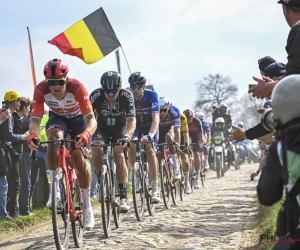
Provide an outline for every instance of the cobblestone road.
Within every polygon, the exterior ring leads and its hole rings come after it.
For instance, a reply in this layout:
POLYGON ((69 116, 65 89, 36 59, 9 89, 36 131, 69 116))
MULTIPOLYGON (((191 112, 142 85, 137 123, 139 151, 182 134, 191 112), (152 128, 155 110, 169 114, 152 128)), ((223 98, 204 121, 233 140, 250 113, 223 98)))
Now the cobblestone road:
MULTIPOLYGON (((162 203, 157 206, 155 217, 146 216, 143 222, 138 222, 135 217, 133 207, 128 215, 123 218, 123 226, 119 229, 113 230, 110 238, 106 240, 103 234, 102 226, 99 212, 96 212, 96 225, 94 230, 85 232, 84 237, 85 239, 83 249, 149 249, 153 248, 170 249, 256 249, 255 245, 257 241, 252 229, 255 221, 255 215, 257 211, 255 192, 256 182, 250 182, 249 174, 257 167, 253 165, 243 165, 240 170, 236 171, 232 169, 227 171, 224 178, 217 179, 215 171, 207 173, 206 187, 199 190, 195 190, 191 195, 185 196, 185 200, 169 210, 164 210, 162 203)), ((52 228, 51 221, 49 221, 14 237, 5 242, 1 240, 0 248, 17 250, 20 249, 54 249, 54 241, 52 235, 52 228)), ((70 241, 70 250, 74 247, 73 242, 70 241)))

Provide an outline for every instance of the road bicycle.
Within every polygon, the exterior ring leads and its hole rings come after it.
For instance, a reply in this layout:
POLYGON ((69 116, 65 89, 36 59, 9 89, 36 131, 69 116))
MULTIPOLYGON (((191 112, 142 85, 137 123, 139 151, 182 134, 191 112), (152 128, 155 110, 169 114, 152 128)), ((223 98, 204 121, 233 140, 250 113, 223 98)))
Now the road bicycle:
MULTIPOLYGON (((54 172, 52 187, 52 217, 53 231, 56 249, 61 250, 68 249, 70 226, 71 224, 74 243, 77 248, 81 248, 83 241, 83 222, 82 199, 77 178, 77 171, 76 167, 72 162, 71 152, 67 149, 66 144, 75 142, 74 140, 64 139, 59 139, 55 140, 51 140, 39 143, 41 144, 47 144, 52 143, 58 147, 59 155, 59 159, 58 166, 54 172)), ((85 159, 87 159, 87 155, 81 146, 81 151, 85 159)), ((33 151, 31 156, 34 161, 36 161, 35 151, 33 151)), ((35 137, 32 142, 37 145, 37 140, 35 137)), ((79 140, 78 136, 75 140, 79 140)))

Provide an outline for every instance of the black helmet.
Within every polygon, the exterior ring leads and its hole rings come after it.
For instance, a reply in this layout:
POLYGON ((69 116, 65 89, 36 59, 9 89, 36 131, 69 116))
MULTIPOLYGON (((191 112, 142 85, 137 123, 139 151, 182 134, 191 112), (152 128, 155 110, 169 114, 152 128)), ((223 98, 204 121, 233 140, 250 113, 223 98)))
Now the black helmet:
POLYGON ((122 83, 122 81, 121 77, 119 73, 114 71, 108 71, 103 74, 100 81, 101 85, 104 90, 117 90, 121 87, 122 83))
POLYGON ((129 78, 128 81, 130 84, 145 85, 147 80, 146 78, 141 75, 141 72, 134 72, 136 73, 132 73, 129 78))

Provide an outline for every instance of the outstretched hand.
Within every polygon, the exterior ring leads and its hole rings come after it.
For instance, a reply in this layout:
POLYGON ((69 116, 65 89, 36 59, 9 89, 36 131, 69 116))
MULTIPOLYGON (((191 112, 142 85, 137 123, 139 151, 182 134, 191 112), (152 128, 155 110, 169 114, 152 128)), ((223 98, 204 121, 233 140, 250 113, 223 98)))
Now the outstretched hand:
POLYGON ((261 98, 261 99, 266 98, 270 96, 272 92, 274 87, 277 82, 276 82, 269 78, 263 76, 263 79, 257 78, 258 77, 253 77, 253 78, 257 83, 258 84, 252 87, 252 88, 248 90, 248 93, 252 93, 253 98, 254 97, 261 98))

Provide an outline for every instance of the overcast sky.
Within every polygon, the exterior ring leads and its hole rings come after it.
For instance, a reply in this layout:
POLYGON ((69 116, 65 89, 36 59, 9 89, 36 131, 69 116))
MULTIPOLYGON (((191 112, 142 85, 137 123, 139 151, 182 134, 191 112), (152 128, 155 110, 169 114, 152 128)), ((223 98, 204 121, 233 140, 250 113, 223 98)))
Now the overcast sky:
MULTIPOLYGON (((69 76, 77 79, 85 85, 89 92, 100 86, 99 79, 104 72, 110 70, 117 70, 115 53, 111 53, 103 59, 92 65, 87 65, 78 58, 63 54, 54 46, 46 42, 51 39, 100 7, 103 7, 123 47, 130 65, 131 71, 141 71, 151 82, 160 96, 166 96, 181 109, 191 108, 196 98, 196 82, 209 73, 218 73, 230 76, 239 87, 240 96, 246 92, 249 84, 253 83, 252 76, 259 76, 257 60, 264 56, 269 55, 286 64, 286 54, 285 47, 289 29, 282 12, 282 7, 274 0, 216 0, 212 1, 196 0, 110 0, 103 1, 95 0, 81 1, 83 0, 45 1, 32 0, 30 1, 0 1, 0 54, 1 62, 0 73, 1 77, 0 96, 9 90, 16 90, 21 95, 32 97, 33 89, 28 47, 28 43, 26 27, 30 27, 37 81, 43 80, 43 68, 46 62, 53 58, 60 58, 66 61, 70 69, 69 76)), ((121 68, 124 88, 128 86, 129 71, 121 53, 121 68)))

